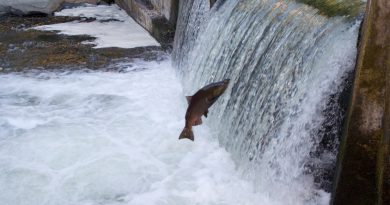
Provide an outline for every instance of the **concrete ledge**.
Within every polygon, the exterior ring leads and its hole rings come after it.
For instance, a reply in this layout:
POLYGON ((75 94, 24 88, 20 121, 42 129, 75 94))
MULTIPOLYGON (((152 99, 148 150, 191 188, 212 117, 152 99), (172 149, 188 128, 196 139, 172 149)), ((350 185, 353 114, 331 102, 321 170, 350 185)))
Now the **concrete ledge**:
POLYGON ((352 97, 348 113, 344 134, 341 139, 335 178, 333 189, 331 204, 341 205, 350 204, 358 205, 363 204, 390 204, 389 140, 390 110, 390 1, 386 0, 368 0, 364 20, 361 29, 359 45, 359 51, 355 73, 355 79, 352 97))
POLYGON ((161 44, 164 49, 172 49, 173 45, 174 35, 174 28, 176 20, 177 20, 178 0, 160 0, 158 4, 157 1, 141 0, 115 0, 116 4, 123 9, 138 23, 144 28, 161 44), (169 19, 166 18, 168 15, 169 12, 169 19), (170 8, 168 10, 169 4, 170 8))

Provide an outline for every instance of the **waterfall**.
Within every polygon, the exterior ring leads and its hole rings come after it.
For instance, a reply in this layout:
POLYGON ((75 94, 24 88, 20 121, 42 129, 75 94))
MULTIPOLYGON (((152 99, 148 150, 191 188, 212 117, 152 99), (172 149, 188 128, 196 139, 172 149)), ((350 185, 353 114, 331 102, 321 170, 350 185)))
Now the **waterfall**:
POLYGON ((338 139, 331 139, 326 142, 328 148, 318 152, 326 131, 330 129, 333 135, 337 135, 343 116, 339 103, 345 84, 351 83, 348 77, 352 73, 355 63, 357 38, 361 17, 320 15, 319 9, 295 1, 285 0, 252 0, 230 1, 218 0, 210 10, 209 0, 189 0, 180 2, 180 10, 173 54, 174 64, 182 76, 184 94, 191 95, 207 84, 229 78, 230 82, 229 88, 210 109, 206 122, 212 131, 213 137, 218 138, 220 145, 230 152, 238 170, 243 178, 254 181, 256 192, 266 193, 272 198, 282 199, 285 204, 318 204, 332 183, 318 177, 318 169, 332 170, 335 162, 338 139))

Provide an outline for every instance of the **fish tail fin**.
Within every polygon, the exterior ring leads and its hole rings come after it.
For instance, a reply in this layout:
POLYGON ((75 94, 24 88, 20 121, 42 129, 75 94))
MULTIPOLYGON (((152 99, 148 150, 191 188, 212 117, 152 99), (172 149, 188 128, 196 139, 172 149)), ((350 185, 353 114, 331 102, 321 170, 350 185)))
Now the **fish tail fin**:
POLYGON ((184 128, 182 132, 179 137, 179 140, 185 138, 187 138, 193 141, 194 141, 194 136, 193 132, 191 128, 184 128))

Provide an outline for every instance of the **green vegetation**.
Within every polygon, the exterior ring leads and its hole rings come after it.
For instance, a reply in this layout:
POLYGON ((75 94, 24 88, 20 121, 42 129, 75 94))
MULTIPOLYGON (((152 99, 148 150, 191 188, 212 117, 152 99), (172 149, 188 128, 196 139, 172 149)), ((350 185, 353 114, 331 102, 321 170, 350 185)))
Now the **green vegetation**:
POLYGON ((354 18, 360 13, 364 11, 365 4, 366 3, 360 0, 301 0, 297 2, 300 2, 306 4, 315 8, 319 10, 318 13, 329 17, 338 16, 346 16, 349 18, 354 18))

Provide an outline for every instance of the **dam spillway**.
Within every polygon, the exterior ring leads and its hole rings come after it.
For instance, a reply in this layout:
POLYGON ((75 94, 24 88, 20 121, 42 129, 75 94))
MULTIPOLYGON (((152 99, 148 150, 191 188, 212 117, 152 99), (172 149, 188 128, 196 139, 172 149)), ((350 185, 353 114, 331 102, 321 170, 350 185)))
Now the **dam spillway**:
POLYGON ((284 204, 305 204, 318 203, 318 197, 325 191, 330 192, 332 184, 332 174, 337 156, 338 140, 346 107, 340 107, 344 90, 345 86, 351 86, 351 74, 355 66, 357 37, 362 15, 352 18, 336 16, 328 17, 318 14, 318 10, 310 6, 292 1, 275 0, 261 1, 219 1, 210 9, 209 1, 195 0, 181 2, 173 56, 174 64, 181 74, 185 91, 189 94, 211 82, 227 79, 231 79, 229 88, 210 111, 208 122, 213 134, 232 156, 242 177, 255 181, 255 191, 269 194, 273 198, 282 198, 284 204), (323 143, 324 135, 334 137, 323 143))

